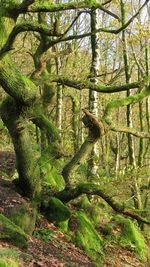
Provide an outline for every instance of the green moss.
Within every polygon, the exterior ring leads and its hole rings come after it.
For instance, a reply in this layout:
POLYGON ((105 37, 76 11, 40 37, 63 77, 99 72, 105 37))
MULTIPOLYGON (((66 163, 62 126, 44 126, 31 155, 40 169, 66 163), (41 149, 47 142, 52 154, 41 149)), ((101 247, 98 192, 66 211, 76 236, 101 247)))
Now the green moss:
POLYGON ((7 218, 4 215, 0 214, 0 230, 1 228, 0 236, 0 240, 6 240, 14 244, 19 247, 27 247, 27 237, 23 230, 12 222, 7 218))
POLYGON ((17 250, 10 248, 12 249, 8 248, 0 248, 0 267, 19 267, 20 265, 18 263, 19 258, 19 254, 17 250))
POLYGON ((69 209, 58 199, 54 197, 52 197, 49 202, 48 205, 47 212, 46 210, 47 218, 51 221, 53 221, 57 223, 63 222, 69 219, 71 215, 71 213, 69 209))
POLYGON ((74 232, 73 235, 72 240, 77 246, 85 251, 91 258, 95 260, 99 260, 102 253, 102 239, 98 233, 97 232, 93 225, 84 212, 79 211, 79 212, 76 213, 77 224, 77 228, 74 232))
POLYGON ((64 233, 67 233, 68 229, 68 225, 69 219, 62 222, 59 222, 58 225, 59 229, 64 233))
POLYGON ((138 102, 144 98, 150 95, 150 89, 149 91, 148 89, 143 91, 138 94, 126 97, 126 98, 114 100, 108 103, 106 107, 105 112, 104 119, 108 120, 107 119, 110 115, 113 110, 120 107, 130 105, 128 104, 133 104, 138 102))
POLYGON ((95 204, 90 203, 90 202, 87 196, 83 197, 83 198, 79 205, 79 208, 83 209, 86 214, 92 221, 95 225, 99 223, 100 221, 100 217, 102 212, 100 207, 94 203, 95 204))
POLYGON ((141 259, 145 259, 147 254, 147 246, 146 246, 144 238, 142 234, 136 225, 131 220, 118 215, 115 220, 118 225, 121 226, 122 230, 120 234, 118 236, 119 241, 124 245, 128 246, 134 250, 139 257, 141 259))
POLYGON ((90 207, 91 204, 87 196, 84 196, 80 202, 78 206, 80 207, 78 208, 81 208, 85 210, 85 209, 90 207))
POLYGON ((14 207, 11 209, 11 213, 9 217, 13 222, 17 225, 26 233, 30 235, 31 235, 34 230, 35 226, 36 219, 36 215, 37 213, 35 208, 28 204, 25 204, 19 207, 14 207))

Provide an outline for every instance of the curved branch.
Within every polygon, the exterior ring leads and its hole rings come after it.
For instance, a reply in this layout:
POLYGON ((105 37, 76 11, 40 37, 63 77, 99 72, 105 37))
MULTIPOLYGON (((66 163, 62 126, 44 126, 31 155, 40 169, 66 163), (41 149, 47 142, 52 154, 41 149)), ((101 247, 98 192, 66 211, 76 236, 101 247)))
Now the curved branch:
MULTIPOLYGON (((27 11, 34 12, 54 12, 64 10, 76 9, 85 8, 99 8, 103 10, 105 9, 103 4, 100 4, 95 1, 85 1, 81 2, 72 2, 52 5, 53 4, 47 4, 41 7, 42 6, 37 6, 33 7, 29 10, 27 11)), ((49 46, 50 47, 51 47, 56 44, 61 42, 66 41, 77 39, 80 39, 88 37, 98 32, 102 32, 116 34, 120 33, 120 32, 128 27, 133 20, 137 17, 140 12, 150 0, 146 0, 142 6, 139 9, 124 25, 117 29, 112 29, 100 28, 95 32, 94 33, 90 32, 79 35, 71 35, 66 37, 65 38, 63 33, 62 36, 62 37, 57 39, 53 41, 50 41, 49 46)), ((120 18, 118 17, 117 18, 120 22, 120 18)))
POLYGON ((138 94, 126 97, 126 98, 114 100, 107 104, 104 115, 104 120, 109 124, 110 124, 110 120, 109 117, 112 111, 117 108, 124 106, 126 106, 130 104, 133 104, 138 102, 144 98, 148 97, 150 94, 150 84, 146 89, 139 93, 138 94))
POLYGON ((29 6, 31 5, 36 1, 34 0, 25 0, 20 4, 15 4, 13 7, 9 8, 8 13, 10 17, 18 17, 20 13, 23 13, 27 12, 29 6))
POLYGON ((47 26, 36 23, 30 22, 24 22, 26 23, 21 23, 15 26, 9 35, 7 40, 3 47, 0 50, 0 56, 1 56, 10 50, 11 50, 13 44, 18 34, 24 32, 30 31, 35 32, 49 36, 61 36, 61 34, 59 33, 54 32, 53 29, 51 31, 47 26))
POLYGON ((106 93, 112 93, 124 91, 129 91, 127 90, 139 88, 141 84, 140 82, 136 82, 128 84, 122 85, 117 85, 107 86, 98 84, 96 85, 89 81, 83 81, 81 80, 77 81, 71 80, 65 77, 58 77, 50 79, 53 82, 57 82, 64 85, 80 90, 84 89, 88 89, 99 92, 106 93))
POLYGON ((56 193, 56 197, 60 199, 60 200, 64 202, 68 202, 78 197, 83 194, 91 195, 95 195, 99 196, 104 200, 105 200, 110 207, 115 211, 119 213, 130 217, 137 220, 139 222, 141 222, 150 225, 150 221, 142 217, 137 213, 133 210, 131 208, 125 207, 124 203, 122 204, 117 203, 113 198, 108 195, 102 190, 101 189, 99 185, 93 184, 87 183, 89 184, 79 184, 77 187, 73 188, 65 188, 63 191, 56 193))
POLYGON ((31 118, 33 119, 31 119, 33 123, 37 126, 42 129, 45 129, 46 130, 48 134, 52 135, 52 136, 54 140, 59 138, 59 131, 57 127, 56 129, 56 127, 45 115, 35 112, 35 115, 32 116, 35 116, 31 118))
POLYGON ((121 99, 114 100, 107 104, 104 114, 103 119, 109 126, 109 129, 116 132, 120 132, 129 133, 137 137, 142 138, 150 138, 150 133, 148 132, 140 132, 137 130, 133 128, 127 127, 121 126, 123 125, 118 125, 116 126, 112 121, 110 117, 111 114, 113 110, 120 107, 130 105, 128 104, 133 104, 138 102, 144 98, 148 97, 150 94, 150 84, 146 89, 139 93, 133 96, 129 96, 125 98, 121 99))
POLYGON ((67 185, 67 187, 70 183, 70 176, 71 172, 77 168, 81 163, 85 161, 91 152, 95 143, 96 143, 101 136, 102 135, 104 134, 104 127, 101 121, 100 123, 88 110, 84 109, 83 110, 83 111, 85 115, 82 120, 83 120, 84 125, 89 129, 89 135, 81 146, 80 148, 74 156, 64 167, 62 171, 62 174, 67 185))
POLYGON ((9 63, 8 63, 3 60, 1 60, 0 63, 0 84, 5 91, 7 93, 17 101, 24 104, 28 104, 34 101, 36 97, 37 87, 32 81, 22 74, 20 72, 11 62, 9 63))

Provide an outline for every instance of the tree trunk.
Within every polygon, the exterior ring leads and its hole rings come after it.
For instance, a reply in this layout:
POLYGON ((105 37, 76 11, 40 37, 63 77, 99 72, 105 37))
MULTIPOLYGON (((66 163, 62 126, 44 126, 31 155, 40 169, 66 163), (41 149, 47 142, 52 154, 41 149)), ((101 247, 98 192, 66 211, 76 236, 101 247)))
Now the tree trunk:
MULTIPOLYGON (((125 75, 126 83, 129 84, 130 80, 129 68, 128 57, 126 43, 126 37, 125 30, 122 31, 122 35, 123 53, 124 65, 125 75)), ((129 160, 129 164, 135 168, 136 166, 135 151, 134 144, 134 140, 132 135, 130 134, 128 134, 128 142, 129 160)), ((133 127, 132 118, 132 109, 131 105, 128 105, 127 108, 127 126, 132 128, 133 127)), ((122 23, 122 27, 125 23, 125 9, 123 0, 121 0, 121 9, 122 23)), ((129 89, 127 92, 127 97, 131 95, 131 93, 129 89)))
POLYGON ((3 103, 1 107, 1 116, 3 121, 6 126, 7 127, 12 139, 16 155, 17 169, 19 175, 19 179, 18 183, 19 187, 24 195, 31 198, 35 197, 39 194, 41 190, 40 171, 38 164, 32 149, 31 137, 30 136, 27 127, 27 122, 23 117, 23 113, 20 108, 18 102, 16 103, 12 98, 8 97, 3 103))
MULTIPOLYGON (((95 32, 98 27, 98 11, 93 8, 91 11, 91 31, 92 33, 91 38, 92 58, 90 74, 90 81, 97 85, 98 82, 98 78, 97 80, 99 68, 100 63, 99 54, 100 49, 98 43, 98 34, 96 33, 95 32)), ((95 175, 97 172, 98 168, 99 150, 98 143, 95 143, 94 147, 93 148, 89 162, 89 176, 93 174, 95 175)), ((89 95, 89 109, 97 118, 98 116, 98 93, 90 90, 89 95)))

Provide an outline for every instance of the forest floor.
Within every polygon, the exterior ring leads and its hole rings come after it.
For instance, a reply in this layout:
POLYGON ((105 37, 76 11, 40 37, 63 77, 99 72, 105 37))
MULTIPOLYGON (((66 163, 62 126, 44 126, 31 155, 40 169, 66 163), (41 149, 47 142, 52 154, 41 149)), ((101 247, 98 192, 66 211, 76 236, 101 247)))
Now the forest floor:
MULTIPOLYGON (((8 242, 0 241, 0 248, 12 248, 17 250, 19 254, 19 260, 20 266, 24 267, 28 266, 29 267, 74 267, 72 266, 80 267, 85 266, 90 267, 95 266, 92 261, 85 253, 70 242, 68 240, 67 236, 61 232, 59 230, 53 223, 49 223, 42 215, 37 222, 35 232, 43 228, 51 231, 53 234, 50 239, 46 242, 39 239, 33 236, 28 237, 28 249, 20 249, 8 242)), ((103 267, 150 267, 150 262, 143 263, 138 260, 132 252, 125 248, 119 247, 111 243, 105 247, 105 251, 103 267)), ((5 215, 10 208, 18 205, 27 200, 17 193, 11 181, 6 180, 0 177, 0 212, 5 215)), ((14 159, 14 155, 10 154, 8 158, 9 158, 10 166, 15 166, 13 165, 14 159)), ((0 171, 2 165, 1 165, 6 154, 0 153, 0 171)), ((8 162, 5 164, 5 168, 9 169, 8 162)), ((4 172, 4 165, 3 170, 4 172)))

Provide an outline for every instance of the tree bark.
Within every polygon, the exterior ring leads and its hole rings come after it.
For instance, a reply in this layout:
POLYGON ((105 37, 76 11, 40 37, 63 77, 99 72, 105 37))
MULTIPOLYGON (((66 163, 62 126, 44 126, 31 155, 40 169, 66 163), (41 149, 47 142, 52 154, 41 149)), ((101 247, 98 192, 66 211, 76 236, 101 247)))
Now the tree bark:
POLYGON ((82 109, 85 114, 84 118, 83 116, 83 121, 85 125, 89 130, 89 135, 75 155, 69 163, 65 165, 65 166, 63 169, 62 174, 66 183, 67 187, 68 186, 71 184, 70 177, 71 174, 73 170, 74 170, 82 163, 87 159, 92 150, 94 145, 99 138, 104 134, 104 130, 103 125, 102 123, 97 121, 93 115, 88 111, 86 109, 82 109))
MULTIPOLYGON (((91 40, 92 58, 90 74, 90 81, 95 85, 97 85, 98 81, 97 76, 98 78, 98 74, 100 62, 99 53, 100 49, 98 43, 98 35, 96 32, 96 31, 98 27, 98 10, 97 10, 94 8, 92 8, 91 11, 91 33, 92 31, 91 40)), ((89 166, 89 176, 94 175, 96 175, 98 168, 99 150, 98 143, 95 143, 92 150, 91 155, 91 156, 88 162, 89 166)), ((97 118, 98 116, 98 95, 96 91, 91 91, 90 89, 89 94, 89 109, 97 118)))
POLYGON ((16 155, 17 169, 19 176, 18 185, 24 195, 31 198, 37 197, 41 190, 40 170, 34 153, 32 147, 31 138, 28 131, 27 125, 27 121, 23 118, 25 110, 24 111, 20 108, 19 103, 14 100, 10 97, 8 97, 3 103, 1 107, 1 117, 9 132, 11 136, 13 143, 16 155))

